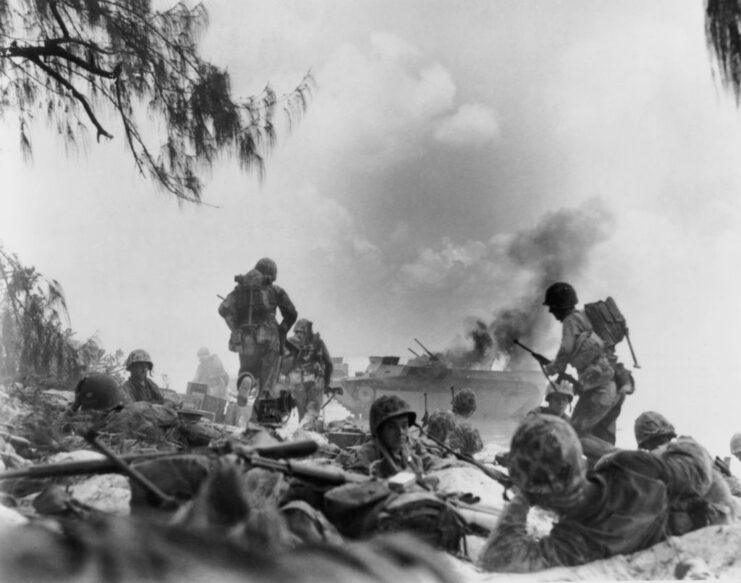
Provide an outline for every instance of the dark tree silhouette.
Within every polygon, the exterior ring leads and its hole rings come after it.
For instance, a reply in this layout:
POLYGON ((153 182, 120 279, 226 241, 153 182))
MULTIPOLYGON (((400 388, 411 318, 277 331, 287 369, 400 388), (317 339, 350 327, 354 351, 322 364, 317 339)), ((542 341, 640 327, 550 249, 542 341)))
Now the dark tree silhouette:
POLYGON ((741 2, 737 0, 706 0, 705 7, 705 30, 708 47, 717 67, 722 86, 734 96, 738 106, 741 99, 741 2))
POLYGON ((243 170, 264 171, 264 160, 275 142, 274 113, 280 106, 290 122, 304 113, 313 82, 309 72, 291 93, 279 98, 268 84, 260 94, 238 100, 232 96, 228 73, 200 57, 197 43, 208 24, 208 14, 201 3, 191 8, 180 2, 164 12, 153 11, 150 0, 0 0, 0 114, 10 110, 19 114, 21 148, 27 157, 32 153, 28 127, 30 120, 39 114, 46 116, 67 145, 74 145, 92 125, 97 139, 113 137, 107 123, 118 123, 139 171, 156 183, 182 200, 201 201, 202 183, 199 177, 221 156, 235 157, 243 170), (116 122, 107 120, 105 114, 115 113, 116 122))

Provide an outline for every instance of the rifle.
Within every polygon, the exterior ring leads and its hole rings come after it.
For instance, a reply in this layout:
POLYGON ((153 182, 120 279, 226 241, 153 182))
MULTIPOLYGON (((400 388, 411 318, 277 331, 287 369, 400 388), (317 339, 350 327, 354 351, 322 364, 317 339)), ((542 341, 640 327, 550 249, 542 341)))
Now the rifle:
POLYGON ((426 426, 429 420, 429 416, 427 398, 427 392, 425 392, 424 395, 424 414, 422 418, 422 427, 426 426))
MULTIPOLYGON (((223 445, 179 451, 157 452, 141 454, 119 455, 118 459, 128 464, 138 461, 142 461, 188 454, 219 454, 234 453, 242 457, 254 455, 258 455, 268 459, 292 457, 304 457, 312 454, 317 451, 318 446, 315 441, 308 440, 258 447, 251 447, 229 442, 223 445)), ((8 479, 23 478, 40 478, 60 477, 85 474, 121 473, 121 466, 108 459, 101 459, 30 466, 22 469, 0 472, 0 481, 8 479)))
POLYGON ((415 424, 419 429, 421 433, 448 452, 455 456, 459 460, 466 462, 480 469, 483 473, 503 486, 505 490, 502 496, 507 499, 506 493, 512 486, 512 482, 510 477, 506 474, 498 470, 489 467, 470 456, 454 450, 439 440, 428 433, 419 425, 415 424))
POLYGON ((439 357, 426 348, 417 338, 413 338, 427 354, 430 358, 430 360, 434 361, 438 361, 439 357))
MULTIPOLYGON (((518 339, 514 339, 513 342, 531 354, 539 364, 543 373, 551 384, 553 384, 549 376, 544 369, 545 365, 552 363, 548 358, 534 351, 528 347, 520 343, 518 339)), ((564 372, 558 374, 558 379, 568 381, 574 386, 574 389, 577 393, 581 388, 581 383, 570 374, 564 372)))

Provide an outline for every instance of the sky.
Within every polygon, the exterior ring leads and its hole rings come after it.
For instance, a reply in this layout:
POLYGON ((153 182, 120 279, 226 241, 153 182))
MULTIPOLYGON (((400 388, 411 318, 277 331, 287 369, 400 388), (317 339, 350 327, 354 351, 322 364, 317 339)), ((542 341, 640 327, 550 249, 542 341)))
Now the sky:
MULTIPOLYGON (((601 2, 544 0, 520 2, 411 0, 205 1, 211 24, 202 41, 203 54, 230 72, 235 94, 247 96, 269 83, 280 93, 289 92, 310 69, 318 83, 304 118, 290 130, 283 124, 263 182, 225 160, 207 177, 203 206, 181 205, 138 175, 126 152, 121 127, 109 127, 115 138, 70 155, 41 120, 33 125, 33 161, 20 156, 16 119, 6 114, 0 136, 0 240, 6 249, 64 286, 73 328, 81 339, 96 333, 108 350, 146 348, 155 360, 155 379, 181 392, 196 370, 198 347, 207 346, 235 373, 238 357, 227 350, 228 330, 217 314, 218 298, 233 289, 233 275, 247 272, 261 256, 273 257, 279 266, 278 279, 304 317, 311 319, 332 352, 359 367, 370 354, 409 356, 416 337, 436 352, 464 345, 472 321, 494 322, 503 309, 537 310, 538 326, 529 339, 535 349, 551 356, 558 346, 559 326, 539 303, 547 283, 561 278, 574 284, 582 302, 614 297, 627 318, 638 362, 636 393, 627 400, 619 425, 619 444, 632 445, 632 421, 643 410, 663 411, 682 433, 698 436, 716 455, 728 455, 729 436, 740 430, 741 374, 736 366, 741 349, 738 266, 741 259, 741 113, 715 80, 704 36, 702 2, 687 0, 601 2)), ((619 346, 624 363, 632 362, 626 346, 619 346)))

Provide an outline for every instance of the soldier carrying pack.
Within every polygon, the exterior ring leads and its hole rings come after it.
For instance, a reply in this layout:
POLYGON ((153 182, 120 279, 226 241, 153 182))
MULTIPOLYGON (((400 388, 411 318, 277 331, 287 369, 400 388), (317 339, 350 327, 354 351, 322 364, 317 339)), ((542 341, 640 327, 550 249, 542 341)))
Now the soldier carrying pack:
POLYGON ((614 369, 618 386, 626 386, 630 384, 635 389, 635 383, 631 373, 625 367, 622 363, 617 362, 617 358, 614 354, 616 345, 624 339, 627 340, 635 369, 641 367, 638 363, 630 340, 627 322, 613 298, 609 297, 605 300, 600 300, 584 305, 584 312, 597 334, 604 342, 614 369))

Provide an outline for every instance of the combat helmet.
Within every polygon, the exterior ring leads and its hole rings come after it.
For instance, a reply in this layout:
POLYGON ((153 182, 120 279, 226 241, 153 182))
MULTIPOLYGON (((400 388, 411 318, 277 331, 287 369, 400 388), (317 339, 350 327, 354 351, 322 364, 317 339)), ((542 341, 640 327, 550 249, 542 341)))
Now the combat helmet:
POLYGON ((72 411, 79 409, 84 411, 93 410, 105 410, 124 402, 126 398, 115 379, 109 375, 101 373, 90 373, 82 378, 75 387, 75 400, 72 407, 72 411))
POLYGON ((575 307, 578 302, 577 294, 573 286, 564 282, 557 282, 548 287, 545 294, 544 305, 554 308, 567 309, 575 307))
POLYGON ((574 392, 573 385, 568 382, 560 382, 556 384, 549 382, 546 391, 545 400, 550 401, 555 396, 566 396, 570 404, 574 398, 574 392))
POLYGON ((448 411, 434 411, 429 417, 426 428, 426 431, 430 436, 439 441, 445 441, 450 433, 455 427, 455 423, 454 416, 448 411))
POLYGON ((133 364, 140 362, 148 363, 149 372, 153 369, 153 362, 148 352, 142 349, 136 349, 131 351, 127 358, 125 362, 125 367, 127 371, 130 371, 133 364))
POLYGON ((638 448, 651 451, 663 443, 675 437, 676 433, 674 426, 660 413, 653 411, 647 411, 640 414, 634 424, 634 432, 638 448))
POLYGON ((259 260, 255 265, 255 269, 264 275, 266 279, 270 281, 271 283, 277 279, 277 265, 275 261, 268 257, 264 257, 259 260))
POLYGON ((198 359, 208 357, 210 354, 210 350, 206 347, 202 347, 197 351, 197 355, 198 359))
POLYGON ((475 394, 470 388, 465 388, 455 393, 455 394, 452 400, 452 407, 453 413, 465 417, 470 417, 476 409, 476 401, 475 394))
POLYGON ((311 338, 313 331, 313 324, 310 320, 306 319, 299 319, 296 323, 294 327, 294 333, 302 332, 306 334, 307 338, 311 338))
POLYGON ((585 483, 586 465, 579 438, 569 423, 558 417, 551 415, 532 414, 526 417, 517 428, 511 440, 508 468, 513 484, 532 502, 548 507, 566 506, 576 500, 580 494, 585 483))
POLYGON ((741 454, 741 433, 735 433, 731 439, 730 445, 731 453, 735 455, 741 454))
POLYGON ((416 421, 416 413, 412 411, 408 403, 396 395, 383 395, 376 399, 371 406, 369 416, 369 422, 371 433, 374 437, 378 437, 378 431, 381 425, 386 421, 393 418, 406 415, 409 419, 409 425, 413 425, 416 421))

